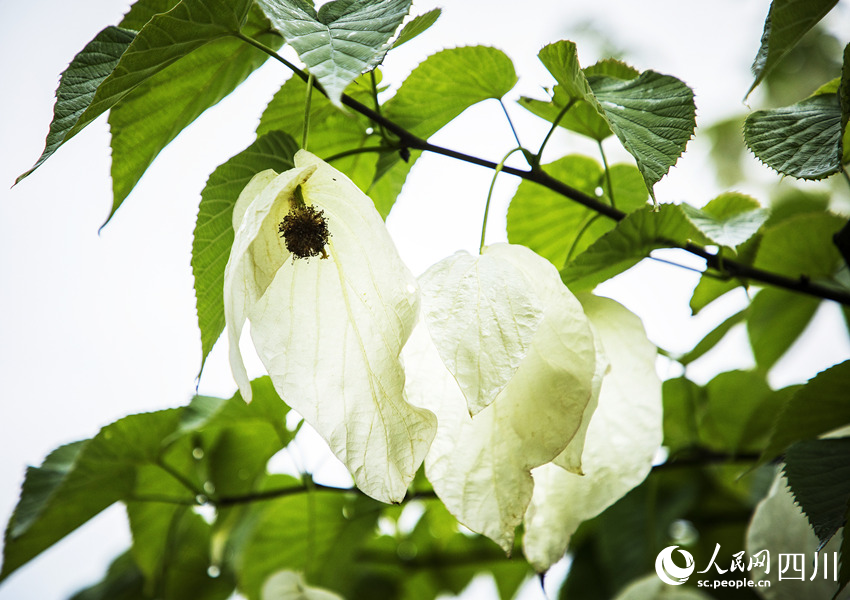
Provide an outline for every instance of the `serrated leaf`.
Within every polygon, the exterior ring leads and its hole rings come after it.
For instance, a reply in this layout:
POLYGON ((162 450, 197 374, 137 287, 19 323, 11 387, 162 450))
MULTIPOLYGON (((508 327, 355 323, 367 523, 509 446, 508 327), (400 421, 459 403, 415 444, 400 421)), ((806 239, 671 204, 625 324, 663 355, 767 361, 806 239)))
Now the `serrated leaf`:
POLYGON ((708 203, 704 208, 698 209, 686 204, 681 205, 688 219, 712 242, 722 246, 733 248, 748 240, 755 234, 768 218, 769 214, 767 210, 762 209, 756 200, 749 196, 733 192, 722 194, 708 203))
POLYGON ((360 74, 380 64, 387 49, 387 44, 409 11, 411 0, 335 0, 322 5, 317 14, 311 4, 295 0, 283 0, 272 2, 268 0, 257 1, 274 26, 295 50, 308 69, 324 89, 332 103, 341 107, 341 97, 347 86, 360 74))
POLYGON ((794 278, 803 276, 813 279, 830 279, 842 263, 842 258, 832 241, 833 236, 844 224, 844 219, 834 214, 816 212, 797 215, 765 229, 755 261, 756 267, 775 272, 794 278))
POLYGON ((493 402, 471 418, 462 392, 442 361, 424 326, 417 327, 403 351, 407 374, 405 393, 415 405, 425 407, 437 414, 438 430, 425 461, 426 473, 437 494, 453 515, 466 526, 493 539, 507 552, 512 548, 515 528, 520 524, 532 493, 531 469, 549 462, 580 438, 582 443, 599 388, 596 352, 591 330, 580 304, 561 283, 552 265, 523 246, 498 244, 488 247, 488 252, 520 269, 544 305, 544 317, 532 341, 532 346, 509 383, 493 402))
MULTIPOLYGON (((210 41, 238 32, 251 4, 250 0, 238 0, 235 4, 226 0, 184 0, 168 13, 154 16, 139 32, 114 64, 114 59, 129 34, 123 33, 116 38, 115 30, 111 30, 110 44, 105 49, 109 60, 98 57, 94 60, 94 77, 85 71, 80 91, 72 94, 73 102, 63 103, 62 110, 54 113, 60 116, 61 122, 54 137, 48 140, 48 147, 36 166, 40 164, 62 144, 107 110, 114 106, 137 87, 183 57, 210 41), (104 79, 103 74, 109 66, 113 67, 104 79)), ((86 52, 85 65, 96 55, 86 52)))
POLYGON ((841 160, 842 164, 847 164, 850 160, 850 129, 848 129, 848 122, 850 122, 850 43, 844 48, 842 72, 838 94, 842 112, 841 117, 841 160))
POLYGON ((753 154, 768 166, 782 174, 808 180, 821 179, 837 172, 842 164, 842 150, 841 107, 836 93, 813 96, 793 105, 775 109, 755 111, 746 118, 744 128, 744 139, 753 154))
POLYGON ((178 4, 180 0, 138 0, 132 4, 120 23, 119 26, 125 28, 139 31, 156 15, 167 12, 172 9, 178 4))
POLYGON ((590 82, 592 90, 603 109, 612 129, 626 149, 634 157, 651 193, 654 185, 668 172, 682 154, 696 127, 693 90, 675 77, 647 71, 631 81, 611 78, 592 78, 590 82))
POLYGON ((642 323, 638 317, 613 300, 588 295, 580 298, 593 327, 596 341, 610 362, 610 370, 602 381, 598 404, 588 427, 581 460, 583 474, 571 473, 559 466, 559 459, 533 470, 534 492, 524 519, 525 534, 523 540, 523 553, 538 572, 544 572, 565 554, 570 539, 582 521, 595 517, 643 481, 650 471, 653 459, 662 441, 662 408, 661 383, 655 372, 656 347, 648 341, 642 323))
POLYGON ((69 140, 94 118, 81 123, 81 119, 94 98, 96 91, 100 85, 112 72, 122 56, 136 36, 134 31, 111 26, 104 29, 76 55, 61 77, 57 91, 53 117, 42 154, 33 167, 16 179, 16 184, 29 175, 51 156, 63 143, 69 140))
POLYGON ((60 448, 48 457, 40 468, 29 468, 21 499, 7 527, 4 548, 4 559, 1 580, 113 503, 137 491, 136 468, 143 464, 155 465, 161 454, 160 442, 176 428, 180 411, 168 410, 129 416, 105 427, 91 440, 60 448))
MULTIPOLYGON (((605 138, 595 135, 604 132, 593 113, 599 114, 617 136, 625 148, 635 159, 651 195, 654 184, 660 180, 683 152, 695 129, 695 108, 692 90, 678 79, 651 71, 647 71, 634 78, 632 69, 624 65, 611 63, 603 64, 586 74, 580 68, 574 42, 561 41, 543 48, 537 56, 558 82, 552 103, 559 108, 586 105, 579 128, 599 141, 605 138), (594 74, 609 72, 617 75, 613 76, 594 74)), ((544 107, 525 101, 525 105, 539 109, 544 107)), ((551 107, 544 110, 551 116, 551 107)))
MULTIPOLYGON (((561 195, 531 182, 523 181, 519 185, 508 209, 507 222, 508 238, 510 242, 527 246, 559 267, 564 266, 571 257, 579 254, 605 233, 615 227, 615 221, 601 217, 595 212, 565 198, 561 195)), ((647 203, 648 193, 638 170, 631 165, 614 165, 610 167, 611 190, 602 167, 594 160, 584 156, 570 155, 542 167, 548 174, 578 190, 595 197, 597 189, 602 187, 604 199, 624 212, 630 212, 639 208, 647 203)))
POLYGON ((845 524, 845 517, 850 499, 850 438, 797 441, 786 450, 784 472, 785 476, 797 502, 804 511, 822 546, 845 524))
POLYGON ((433 265, 419 278, 422 294, 422 317, 445 366, 454 377, 465 397, 469 412, 473 416, 489 405, 508 383, 525 357, 543 317, 543 305, 524 273, 512 264, 491 253, 485 248, 480 256, 474 257, 465 252, 459 252, 433 265))
POLYGON ((665 204, 659 206, 657 211, 650 206, 635 211, 618 223, 615 228, 601 237, 561 271, 562 280, 573 290, 589 290, 604 281, 630 268, 649 255, 650 251, 660 248, 671 247, 690 241, 697 243, 706 243, 706 238, 685 216, 679 205, 665 204))
MULTIPOLYGON (((185 128, 207 109, 217 103, 237 87, 268 58, 266 54, 238 39, 227 37, 205 44, 183 57, 174 64, 143 81, 110 110, 109 119, 111 133, 113 196, 112 214, 118 208, 159 153, 185 128)), ((283 43, 281 37, 271 32, 268 22, 257 7, 252 6, 242 33, 275 50, 283 43)))
POLYGON ((416 67, 404 81, 396 94, 382 106, 382 112, 386 117, 417 136, 426 139, 432 135, 470 106, 487 99, 499 99, 509 92, 517 82, 517 76, 511 61, 501 50, 483 46, 470 46, 443 50, 430 56, 416 67))
POLYGON ((747 329, 754 356, 757 364, 761 369, 768 370, 779 360, 803 332, 811 320, 820 304, 819 298, 775 288, 768 288, 760 290, 751 303, 747 320, 747 329))
POLYGON ((409 405, 403 397, 404 374, 399 354, 418 318, 419 292, 415 279, 400 259, 385 226, 372 203, 348 178, 308 152, 301 150, 295 154, 295 168, 280 174, 270 170, 256 174, 240 195, 232 217, 236 232, 225 272, 224 297, 232 372, 246 401, 252 396, 238 343, 246 320, 250 320, 253 343, 280 396, 326 439, 335 455, 345 464, 362 492, 385 502, 400 502, 422 461, 437 427, 433 414, 409 405), (321 212, 325 238, 311 239, 327 257, 310 260, 281 237, 280 227, 296 203, 296 189, 300 187, 305 206, 321 212))
MULTIPOLYGON (((786 486, 786 479, 778 472, 767 496, 761 500, 753 513, 746 535, 746 551, 749 556, 766 551, 762 556, 770 555, 772 563, 753 568, 749 575, 762 589, 781 589, 783 594, 777 598, 817 598, 830 599, 839 590, 835 582, 835 553, 840 547, 833 541, 819 554, 818 540, 804 514, 796 503, 791 492, 786 486), (796 576, 796 580, 783 575, 777 567, 777 557, 783 554, 789 555, 798 554, 805 556, 805 577, 796 576), (817 577, 812 577, 813 561, 816 557, 819 561, 817 577)), ((847 593, 837 596, 841 600, 847 600, 847 593)))
POLYGON ((441 15, 441 8, 435 8, 425 13, 418 15, 408 22, 402 29, 399 35, 393 43, 393 49, 413 39, 431 27, 441 15))
POLYGON ((847 401, 847 391, 850 387, 850 361, 845 361, 818 374, 796 392, 779 416, 771 435, 770 441, 761 458, 762 463, 769 460, 783 452, 788 446, 797 441, 817 437, 844 426, 850 424, 850 405, 847 401))
POLYGON ((234 236, 232 222, 233 208, 240 193, 255 174, 266 169, 273 169, 280 172, 292 168, 297 145, 287 134, 274 131, 261 136, 250 146, 221 165, 211 174, 201 195, 201 200, 193 238, 192 261, 199 327, 201 332, 202 352, 202 366, 225 326, 223 291, 224 273, 234 236))
POLYGON ((752 66, 753 74, 755 78, 745 97, 749 95, 764 78, 800 40, 806 32, 810 30, 836 5, 838 0, 774 0, 771 4, 765 23, 759 50, 752 66))
POLYGON ((144 577, 132 558, 130 552, 125 552, 119 556, 110 564, 106 574, 101 581, 74 594, 70 600, 145 600, 146 596, 144 592, 144 577))

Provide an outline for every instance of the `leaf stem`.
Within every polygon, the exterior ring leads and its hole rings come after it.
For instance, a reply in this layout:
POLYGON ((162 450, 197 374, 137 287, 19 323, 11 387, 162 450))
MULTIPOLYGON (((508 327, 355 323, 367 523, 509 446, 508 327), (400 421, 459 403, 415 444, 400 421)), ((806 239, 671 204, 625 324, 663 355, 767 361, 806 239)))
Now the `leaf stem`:
POLYGON ((579 242, 581 238, 584 234, 589 228, 601 215, 597 214, 591 217, 581 228, 578 233, 569 250, 566 258, 565 265, 570 263, 572 259, 579 242))
POLYGON ((191 481, 185 476, 167 463, 161 457, 157 459, 156 464, 170 475, 182 485, 197 497, 201 496, 205 497, 207 495, 201 490, 191 481))
POLYGON ((613 187, 611 179, 610 170, 601 140, 598 140, 597 142, 603 164, 604 168, 604 171, 608 189, 608 195, 610 199, 612 208, 616 206, 613 187))
POLYGON ((506 161, 514 152, 521 151, 522 147, 516 147, 506 154, 495 169, 487 195, 481 231, 481 235, 479 249, 479 254, 483 251, 487 224, 491 198, 493 193, 496 180, 499 174, 503 170, 506 161))
MULTIPOLYGON (((377 82, 376 80, 375 69, 370 70, 370 78, 372 91, 372 95, 375 107, 375 112, 380 115, 381 114, 380 105, 378 98, 377 82)), ((379 124, 379 127, 382 140, 386 140, 387 138, 386 132, 383 125, 379 124)))
POLYGON ((543 141, 540 146, 536 155, 538 166, 541 159, 543 151, 560 122, 566 114, 572 107, 576 100, 571 99, 563 109, 559 113, 553 122, 543 141))
MULTIPOLYGON (((807 278, 792 278, 767 271, 730 259, 721 259, 696 243, 671 243, 671 247, 678 247, 706 260, 707 267, 721 272, 728 276, 767 284, 777 287, 833 301, 850 306, 850 291, 813 282, 807 278)), ((341 98, 342 103, 399 137, 400 147, 429 152, 495 170, 500 164, 482 158, 432 144, 422 139, 390 120, 347 95, 343 94, 341 98)), ((529 171, 502 165, 501 171, 538 184, 604 216, 618 222, 627 217, 626 213, 584 193, 554 178, 534 165, 529 171)), ((306 82, 309 75, 285 59, 272 49, 240 33, 231 34, 261 50, 287 67, 306 82)), ((317 81, 315 88, 327 96, 322 86, 317 81)))
POLYGON ((306 150, 307 146, 310 123, 311 111, 311 101, 314 82, 314 77, 312 73, 308 75, 305 103, 305 114, 303 122, 303 130, 301 147, 306 150))
POLYGON ((498 99, 500 106, 501 106, 517 144, 522 149, 522 144, 519 139, 517 132, 511 118, 509 114, 506 106, 501 98, 498 99))

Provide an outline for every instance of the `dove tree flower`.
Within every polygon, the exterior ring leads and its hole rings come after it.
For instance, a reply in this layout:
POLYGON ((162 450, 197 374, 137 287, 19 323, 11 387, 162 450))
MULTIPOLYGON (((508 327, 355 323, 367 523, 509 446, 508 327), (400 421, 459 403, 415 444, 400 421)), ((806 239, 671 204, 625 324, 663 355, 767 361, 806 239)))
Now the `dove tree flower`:
POLYGON ((525 247, 501 244, 487 247, 479 258, 459 252, 434 266, 420 278, 423 291, 424 316, 403 353, 408 376, 406 389, 411 402, 435 412, 439 429, 425 461, 426 473, 440 499, 462 524, 493 539, 508 553, 513 546, 515 527, 520 524, 533 493, 531 470, 552 460, 574 441, 580 445, 593 407, 597 365, 593 334, 579 302, 561 282, 557 270, 547 261, 525 247), (459 300, 454 311, 443 310, 450 298, 459 300), (466 331, 454 329, 466 321, 466 331))
POLYGON ((258 173, 244 189, 235 205, 233 219, 235 237, 225 272, 224 295, 231 368, 244 399, 251 401, 251 388, 238 344, 247 319, 254 345, 280 396, 326 439, 333 453, 348 467, 359 489, 384 503, 401 501, 434 436, 437 422, 429 411, 409 405, 403 397, 404 375, 399 355, 416 322, 420 295, 416 280, 401 260, 374 204, 346 176, 303 149, 294 156, 295 168, 279 174, 269 170, 258 173))

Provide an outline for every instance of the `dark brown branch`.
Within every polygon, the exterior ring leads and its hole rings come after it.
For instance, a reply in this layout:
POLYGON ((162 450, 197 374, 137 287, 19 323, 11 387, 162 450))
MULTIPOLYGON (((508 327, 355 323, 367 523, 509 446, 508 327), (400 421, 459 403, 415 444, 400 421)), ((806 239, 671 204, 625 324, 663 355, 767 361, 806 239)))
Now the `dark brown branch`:
MULTIPOLYGON (((701 246, 692 243, 680 244, 673 242, 672 247, 678 247, 706 260, 707 267, 721 273, 726 277, 765 284, 833 301, 850 306, 850 291, 813 282, 803 275, 796 279, 760 269, 731 259, 722 259, 701 246)), ((400 149, 414 149, 438 154, 494 170, 498 167, 498 163, 432 144, 416 136, 406 129, 347 95, 343 94, 341 99, 342 103, 398 137, 400 149)), ((539 168, 525 170, 504 166, 501 171, 539 184, 587 208, 618 222, 627 217, 625 213, 554 178, 539 168)), ((285 65, 304 81, 308 80, 308 74, 280 56, 273 50, 240 33, 237 37, 262 50, 285 65)), ((327 96, 321 84, 315 83, 315 88, 327 96)))

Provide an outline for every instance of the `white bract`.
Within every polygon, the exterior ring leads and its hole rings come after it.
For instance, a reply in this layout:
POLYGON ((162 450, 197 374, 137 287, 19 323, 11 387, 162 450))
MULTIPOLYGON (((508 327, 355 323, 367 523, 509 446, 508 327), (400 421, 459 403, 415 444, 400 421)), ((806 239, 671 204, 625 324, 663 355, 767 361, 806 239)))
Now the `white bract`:
POLYGON ((522 270, 492 253, 474 257, 465 252, 459 252, 439 262, 421 276, 423 318, 445 366, 454 377, 466 398, 470 414, 474 415, 491 403, 511 378, 526 355, 543 316, 542 305, 522 270))
POLYGON ((596 335, 596 343, 610 364, 610 369, 603 379, 597 407, 590 421, 581 458, 583 476, 565 470, 562 466, 571 466, 573 458, 561 454, 553 462, 533 470, 534 492, 525 519, 524 553, 536 570, 543 573, 564 555, 571 537, 582 521, 596 516, 644 480, 651 469, 653 458, 662 441, 662 408, 661 383, 655 371, 656 347, 648 341, 639 318, 613 300, 592 296, 582 296, 581 300, 596 335))
POLYGON ((346 176, 303 149, 294 156, 295 168, 278 175, 271 170, 258 173, 239 196, 233 215, 235 237, 225 273, 224 300, 232 371, 244 399, 251 401, 251 387, 238 346, 245 320, 250 321, 253 343, 279 395, 326 439, 333 453, 348 467, 357 486, 365 493, 384 502, 401 501, 437 429, 434 414, 408 404, 403 397, 404 375, 399 355, 417 320, 419 300, 418 284, 401 259, 374 205, 346 176), (329 231, 325 258, 296 258, 288 249, 278 229, 296 201, 297 187, 305 205, 323 211, 329 231))
MULTIPOLYGON (((459 265, 471 272, 487 272, 488 285, 496 287, 500 272, 509 286, 528 286, 523 295, 524 313, 542 313, 542 319, 529 318, 526 328, 537 322, 524 356, 494 400, 472 417, 457 380, 471 375, 473 381, 497 381, 506 375, 457 370, 454 377, 446 367, 436 347, 469 344, 474 348, 484 345, 471 335, 436 344, 431 339, 444 329, 420 323, 404 351, 408 398, 415 404, 429 409, 437 415, 439 429, 425 461, 427 475, 440 499, 462 524, 493 539, 509 552, 512 547, 515 527, 520 524, 532 495, 531 469, 551 461, 574 440, 584 440, 580 430, 587 427, 588 404, 592 404, 596 364, 593 334, 581 306, 561 281, 557 270, 547 261, 525 247, 499 244, 486 248, 483 256, 470 261, 459 254, 445 260, 451 264, 436 264, 431 271, 450 272, 459 265)), ((444 284, 426 288, 451 299, 458 288, 468 291, 472 286, 461 277, 443 277, 444 284)), ((479 317, 481 303, 465 302, 469 320, 479 317)), ((496 295, 490 302, 513 302, 510 293, 496 295)), ((481 364, 481 371, 501 368, 497 360, 481 364)), ((427 283, 437 278, 428 272, 420 278, 427 283)), ((493 308, 491 313, 510 312, 510 307, 493 308)), ((508 346, 504 341, 494 340, 487 343, 508 346)), ((483 332, 490 326, 477 326, 483 332)), ((463 321, 463 314, 452 317, 463 321)))

